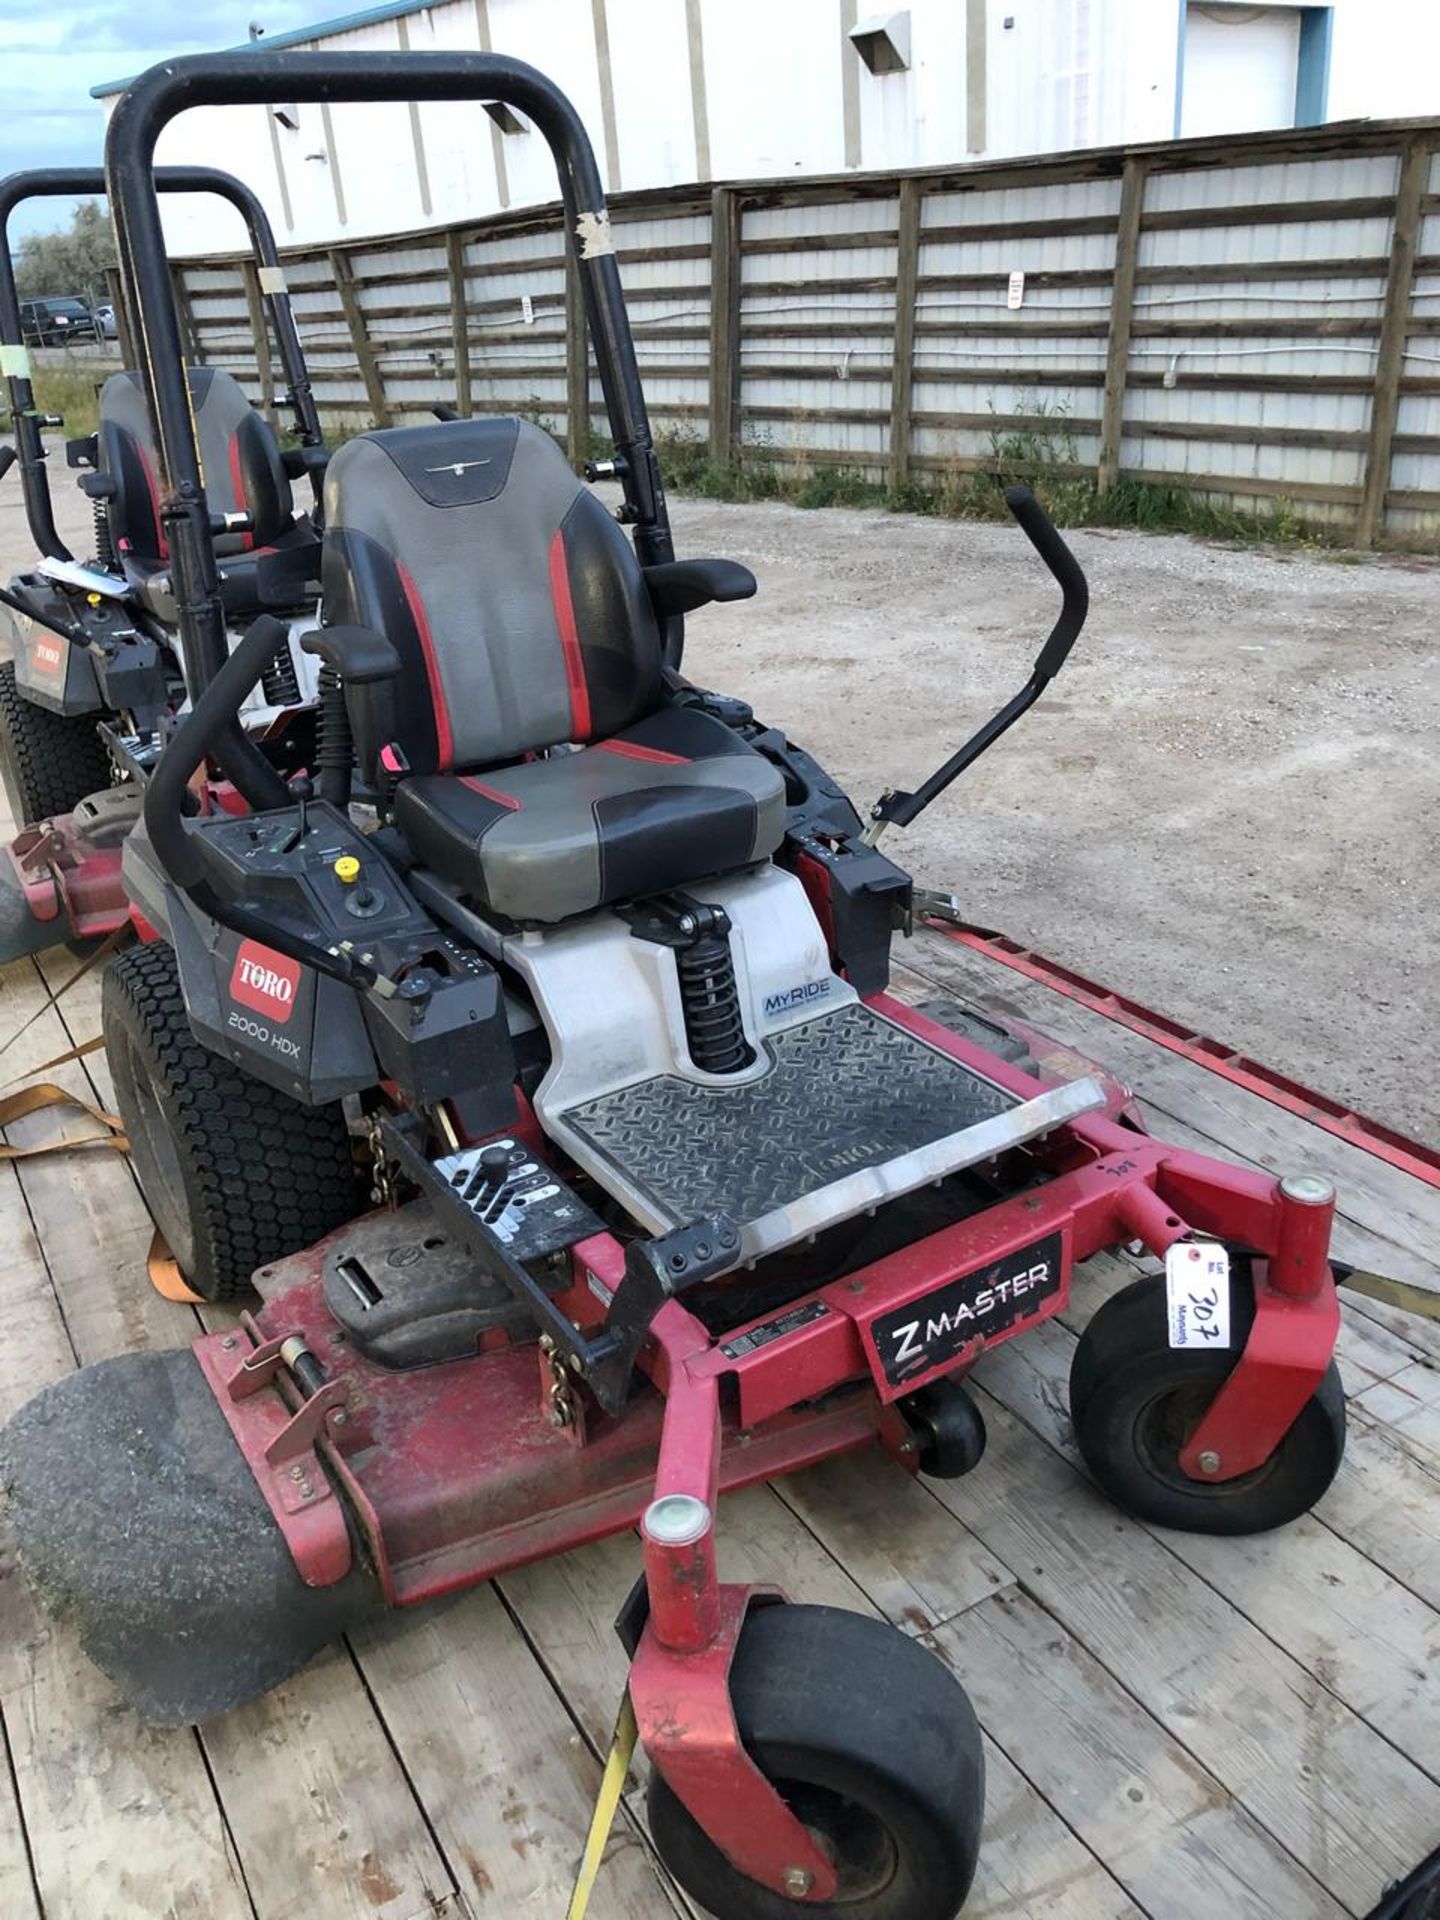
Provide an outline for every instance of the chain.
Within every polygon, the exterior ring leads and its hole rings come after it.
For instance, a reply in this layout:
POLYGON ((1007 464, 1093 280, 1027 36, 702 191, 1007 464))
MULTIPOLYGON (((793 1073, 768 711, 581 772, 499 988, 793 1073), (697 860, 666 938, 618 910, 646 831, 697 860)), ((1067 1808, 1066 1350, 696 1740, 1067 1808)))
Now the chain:
POLYGON ((395 1182, 394 1169, 384 1145, 379 1115, 371 1114, 366 1118, 365 1133, 371 1156, 372 1172, 370 1198, 378 1206, 392 1207, 395 1197, 395 1182))
POLYGON ((575 1422, 575 1405, 565 1358, 558 1350, 552 1336, 542 1335, 539 1344, 548 1362, 551 1379, 550 1396, 552 1424, 561 1429, 569 1429, 575 1422))

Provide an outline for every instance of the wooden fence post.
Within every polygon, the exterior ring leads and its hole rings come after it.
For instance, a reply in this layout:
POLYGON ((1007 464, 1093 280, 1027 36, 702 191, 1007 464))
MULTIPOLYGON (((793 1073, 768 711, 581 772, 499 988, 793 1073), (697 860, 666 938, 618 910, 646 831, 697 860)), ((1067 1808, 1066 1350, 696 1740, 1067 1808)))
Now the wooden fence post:
POLYGON ((1097 488, 1102 494, 1112 489, 1119 477, 1125 401, 1134 310, 1134 295, 1140 226, 1147 172, 1145 161, 1131 157, 1124 164, 1113 276, 1097 475, 1097 488))
POLYGON ((711 282, 709 390, 709 448, 711 461, 722 468, 734 465, 738 453, 741 391, 740 363, 741 245, 742 210, 739 196, 732 190, 718 187, 712 191, 711 282))
POLYGON ((194 366, 203 364, 203 360, 191 302, 182 267, 175 264, 171 270, 172 290, 180 332, 183 351, 188 365, 194 366))
POLYGON ((465 255, 465 235, 452 231, 445 236, 451 315, 455 387, 454 403, 462 419, 471 418, 473 402, 470 355, 469 315, 465 255))
POLYGON ((275 391, 270 338, 259 284, 258 273, 253 260, 245 260, 242 267, 248 314, 254 342, 262 411, 273 428, 275 424, 275 391))
POLYGON ((392 418, 383 380, 372 344, 369 339, 356 293, 349 260, 340 250, 331 248, 327 254, 376 427, 389 427, 392 418))
POLYGON ((1383 532, 1406 343, 1411 321, 1418 238, 1433 153, 1426 137, 1416 135, 1402 147, 1383 313, 1377 353, 1368 444, 1354 538, 1359 547, 1373 547, 1383 532))
POLYGON ((910 463, 915 315, 918 279, 921 187, 917 179, 908 177, 900 182, 895 285, 894 339, 891 378, 891 400, 888 484, 891 494, 897 494, 908 480, 910 463))
POLYGON ((110 267, 105 269, 107 293, 115 316, 117 332, 116 343, 123 364, 129 368, 137 365, 131 343, 129 326, 118 268, 110 267))
POLYGON ((590 403, 590 368, 587 323, 579 272, 573 250, 566 248, 565 312, 566 406, 567 451, 571 464, 578 470, 589 456, 591 416, 590 403))

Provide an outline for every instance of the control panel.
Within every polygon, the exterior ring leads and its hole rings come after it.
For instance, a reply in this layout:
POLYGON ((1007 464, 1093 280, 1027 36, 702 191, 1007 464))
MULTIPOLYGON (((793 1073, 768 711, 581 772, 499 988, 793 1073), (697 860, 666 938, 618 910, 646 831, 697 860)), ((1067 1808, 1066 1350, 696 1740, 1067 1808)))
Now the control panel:
POLYGON ((526 1264, 604 1230, 599 1219, 558 1176, 513 1137, 504 1137, 435 1160, 433 1170, 449 1189, 450 1196, 466 1207, 475 1221, 495 1237, 512 1260, 526 1264))

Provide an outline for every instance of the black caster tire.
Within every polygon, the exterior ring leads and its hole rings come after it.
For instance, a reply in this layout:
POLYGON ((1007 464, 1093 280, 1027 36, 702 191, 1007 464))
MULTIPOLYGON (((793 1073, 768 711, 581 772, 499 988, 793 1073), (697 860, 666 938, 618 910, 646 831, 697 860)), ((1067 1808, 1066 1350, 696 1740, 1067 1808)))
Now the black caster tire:
POLYGON ((53 713, 24 698, 17 686, 13 661, 0 662, 0 777, 17 829, 54 816, 72 812, 79 800, 113 785, 113 772, 93 716, 64 717, 53 713))
POLYGON ((131 1144, 132 1163, 148 1208, 191 1288, 209 1302, 224 1302, 249 1291, 256 1269, 311 1244, 356 1216, 363 1202, 348 1130, 340 1103, 308 1108, 240 1071, 196 1040, 186 1014, 173 950, 158 942, 131 948, 109 962, 102 985, 102 1025, 121 1117, 131 1144))
POLYGON ((1150 1523, 1196 1533, 1235 1535, 1267 1531, 1288 1524, 1310 1510, 1328 1489, 1340 1466, 1345 1444, 1345 1397, 1334 1362, 1269 1461, 1236 1480, 1208 1485, 1191 1479, 1180 1467, 1179 1454, 1199 1418, 1234 1367, 1255 1315, 1248 1258, 1231 1254, 1231 1349, 1224 1353, 1169 1348, 1165 1283, 1159 1276, 1137 1280, 1107 1301, 1089 1322, 1075 1350, 1070 1377, 1071 1417, 1079 1450, 1100 1489, 1123 1511, 1150 1523))
POLYGON ((919 1470, 930 1479, 957 1479, 976 1469, 983 1455, 988 1437, 980 1409, 965 1387, 957 1382, 940 1379, 898 1403, 916 1444, 919 1470))
POLYGON ((793 1809, 830 1850, 841 1876, 838 1899, 823 1904, 777 1894, 737 1872, 661 1778, 652 1771, 648 1802, 652 1834, 661 1859, 690 1897, 721 1920, 955 1920, 969 1890, 978 1857, 984 1806, 984 1765, 981 1735, 968 1696, 933 1654, 885 1622, 825 1606, 775 1605, 753 1609, 742 1632, 731 1674, 732 1699, 743 1744, 793 1809))

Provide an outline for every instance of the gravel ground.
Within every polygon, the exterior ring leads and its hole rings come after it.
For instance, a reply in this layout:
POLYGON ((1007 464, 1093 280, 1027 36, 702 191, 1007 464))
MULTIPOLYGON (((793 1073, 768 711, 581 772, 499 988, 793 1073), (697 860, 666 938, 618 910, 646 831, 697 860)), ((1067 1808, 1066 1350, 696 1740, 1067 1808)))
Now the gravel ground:
MULTIPOLYGON (((1440 1137, 1435 1016, 1440 1004, 1440 925, 1434 876, 1440 861, 1440 649, 1434 637, 1440 567, 1425 559, 1362 560, 1215 547, 1180 538, 1093 531, 1073 536, 1093 589, 1091 621, 1054 690, 910 830, 890 833, 885 848, 925 884, 954 890, 970 918, 992 926, 1427 1140, 1440 1137)), ((691 616, 687 670, 697 681, 741 695, 821 758, 864 806, 887 784, 913 786, 1022 682, 1057 605, 1052 583, 1015 529, 907 516, 675 501, 678 550, 742 559, 761 581, 756 600, 691 616)), ((31 554, 14 475, 0 491, 0 561, 10 570, 31 554)), ((56 469, 56 518, 84 549, 87 506, 56 469)))

